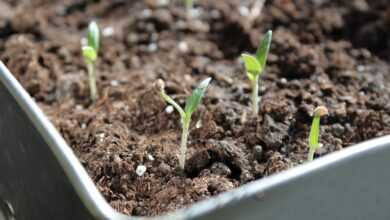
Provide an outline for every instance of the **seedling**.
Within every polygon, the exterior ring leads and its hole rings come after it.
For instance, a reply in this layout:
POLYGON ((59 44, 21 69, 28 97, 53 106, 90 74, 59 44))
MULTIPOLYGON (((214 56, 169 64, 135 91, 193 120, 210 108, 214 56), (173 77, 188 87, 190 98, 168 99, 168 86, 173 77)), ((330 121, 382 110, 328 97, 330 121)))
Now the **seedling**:
POLYGON ((320 147, 320 145, 318 141, 319 140, 320 130, 320 118, 328 114, 328 110, 327 108, 323 106, 318 106, 314 111, 313 115, 313 119, 310 131, 309 138, 309 146, 308 161, 312 161, 313 160, 315 151, 320 147))
POLYGON ((165 86, 164 81, 160 80, 157 81, 157 85, 160 90, 160 95, 167 103, 171 105, 179 112, 181 120, 182 132, 180 148, 179 161, 179 165, 182 170, 186 169, 185 168, 185 163, 187 148, 187 143, 189 132, 189 128, 192 114, 194 113, 201 101, 210 82, 212 78, 207 78, 201 82, 197 88, 192 92, 191 96, 187 98, 184 110, 179 104, 178 104, 169 96, 165 92, 165 86))
POLYGON ((272 32, 273 31, 269 30, 261 41, 255 55, 245 53, 241 55, 242 59, 243 59, 246 70, 247 76, 251 83, 252 89, 252 93, 251 97, 252 103, 252 112, 255 117, 258 113, 258 102, 259 104, 258 89, 259 79, 261 75, 264 71, 269 50, 272 38, 272 32))
POLYGON ((87 46, 83 46, 82 49, 82 53, 87 67, 88 73, 88 77, 90 92, 90 97, 92 101, 96 101, 97 97, 96 77, 95 62, 97 58, 98 54, 99 47, 100 41, 100 32, 98 26, 95 22, 91 22, 88 27, 87 40, 88 41, 87 46))

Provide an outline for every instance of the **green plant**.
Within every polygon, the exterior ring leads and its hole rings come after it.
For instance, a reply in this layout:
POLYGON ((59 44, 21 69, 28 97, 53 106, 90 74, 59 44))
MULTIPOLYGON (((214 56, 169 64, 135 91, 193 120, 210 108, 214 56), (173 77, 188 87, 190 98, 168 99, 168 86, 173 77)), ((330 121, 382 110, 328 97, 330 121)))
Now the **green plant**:
POLYGON ((179 165, 182 170, 186 169, 185 168, 185 163, 187 148, 187 143, 189 132, 189 128, 191 120, 192 115, 195 111, 200 103, 211 80, 211 78, 207 78, 200 83, 197 88, 193 90, 192 95, 187 98, 184 110, 179 104, 178 104, 169 96, 166 94, 164 81, 160 80, 157 81, 157 85, 160 91, 161 96, 167 103, 171 105, 179 112, 181 120, 182 132, 180 148, 179 161, 179 165))
POLYGON ((98 26, 96 22, 91 22, 88 27, 87 40, 88 41, 87 46, 83 46, 82 49, 82 54, 84 58, 87 67, 88 73, 88 77, 90 92, 90 96, 92 101, 96 101, 97 97, 96 76, 95 64, 98 54, 99 47, 100 41, 100 32, 98 26))
POLYGON ((258 101, 259 103, 258 90, 259 78, 264 71, 269 50, 272 38, 272 32, 270 29, 266 34, 264 38, 261 40, 255 55, 245 53, 241 55, 243 61, 246 69, 247 76, 251 83, 252 91, 251 99, 252 103, 252 112, 255 117, 258 113, 258 101))
POLYGON ((318 106, 314 111, 313 115, 313 119, 310 131, 309 138, 309 146, 308 161, 312 161, 313 160, 315 151, 320 147, 319 141, 320 129, 320 118, 328 114, 328 110, 327 108, 323 106, 318 106))

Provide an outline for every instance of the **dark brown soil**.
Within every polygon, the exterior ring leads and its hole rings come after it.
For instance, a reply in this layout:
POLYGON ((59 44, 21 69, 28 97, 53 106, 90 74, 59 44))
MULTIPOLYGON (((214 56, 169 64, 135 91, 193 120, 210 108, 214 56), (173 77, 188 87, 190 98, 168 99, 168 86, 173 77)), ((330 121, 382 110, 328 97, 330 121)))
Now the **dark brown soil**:
POLYGON ((331 114, 323 120, 321 142, 324 146, 316 153, 317 157, 368 139, 390 133, 390 6, 386 0, 268 0, 260 18, 249 24, 243 12, 252 1, 223 0, 198 0, 196 6, 200 15, 189 20, 181 4, 158 5, 156 0, 134 1, 119 0, 105 1, 72 0, 58 1, 46 0, 20 1, 2 0, 0 4, 0 57, 39 104, 72 148, 108 202, 116 209, 129 215, 152 216, 180 208, 249 182, 305 162, 307 151, 307 137, 311 120, 310 113, 315 106, 326 105, 331 114), (213 78, 203 104, 194 116, 189 145, 186 175, 177 172, 178 161, 177 157, 180 129, 178 114, 165 112, 166 105, 152 86, 155 79, 162 78, 167 82, 167 91, 181 103, 197 83, 208 76, 213 78), (257 119, 248 117, 250 88, 238 56, 243 52, 254 52, 262 33, 271 28, 274 34, 267 70, 262 78, 260 112, 257 119), (99 102, 91 104, 88 100, 87 75, 80 53, 80 39, 84 36, 87 23, 95 18, 106 34, 113 30, 113 35, 104 36, 98 67, 99 102), (140 164, 148 168, 143 176, 138 176, 135 171, 140 164))

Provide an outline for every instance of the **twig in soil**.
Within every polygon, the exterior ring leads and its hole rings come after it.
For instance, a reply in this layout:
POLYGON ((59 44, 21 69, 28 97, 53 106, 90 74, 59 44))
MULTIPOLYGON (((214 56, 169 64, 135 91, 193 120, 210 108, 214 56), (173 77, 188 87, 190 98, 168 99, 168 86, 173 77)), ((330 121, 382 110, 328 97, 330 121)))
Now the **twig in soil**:
POLYGON ((269 50, 272 38, 272 32, 270 29, 260 43, 255 55, 245 53, 241 55, 242 59, 243 59, 246 70, 247 76, 251 83, 252 89, 252 93, 251 97, 252 103, 252 112, 255 117, 258 113, 258 104, 259 100, 258 93, 258 88, 259 80, 260 76, 264 71, 269 50))
POLYGON ((309 144, 308 161, 312 161, 313 160, 315 151, 320 147, 319 141, 320 127, 320 118, 323 116, 328 115, 328 110, 327 108, 323 106, 318 106, 314 111, 313 115, 313 119, 310 131, 309 138, 309 144))
POLYGON ((89 25, 88 29, 87 38, 88 43, 87 46, 83 46, 82 49, 82 54, 84 58, 87 67, 88 73, 88 77, 90 92, 90 97, 92 101, 96 101, 97 100, 97 96, 96 75, 95 64, 98 54, 99 47, 100 41, 100 32, 98 26, 95 22, 91 22, 89 25))
POLYGON ((197 88, 193 91, 191 96, 187 98, 186 103, 184 109, 171 98, 171 97, 167 95, 164 89, 165 85, 164 81, 160 79, 156 83, 156 85, 160 91, 160 95, 166 102, 174 107, 179 113, 181 118, 182 132, 180 148, 179 161, 179 166, 184 172, 185 168, 185 164, 187 148, 187 143, 189 132, 189 128, 192 114, 194 113, 200 103, 211 80, 211 78, 207 78, 201 82, 197 88))

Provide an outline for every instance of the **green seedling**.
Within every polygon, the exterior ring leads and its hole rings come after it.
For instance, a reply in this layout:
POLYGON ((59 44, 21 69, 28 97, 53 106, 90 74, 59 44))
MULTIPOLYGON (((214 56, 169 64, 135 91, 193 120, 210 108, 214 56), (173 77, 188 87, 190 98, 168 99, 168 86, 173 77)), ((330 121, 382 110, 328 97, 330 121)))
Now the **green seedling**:
POLYGON ((241 55, 243 61, 246 69, 246 73, 251 83, 252 91, 251 99, 252 103, 252 112, 255 117, 258 113, 258 102, 259 104, 258 89, 259 79, 261 75, 264 71, 269 50, 272 38, 272 32, 273 31, 269 30, 261 41, 255 55, 245 53, 241 55))
POLYGON ((328 114, 328 110, 327 108, 323 106, 318 106, 314 111, 313 115, 313 119, 310 131, 309 138, 309 146, 308 161, 312 161, 313 160, 315 151, 320 147, 319 141, 320 129, 320 118, 328 114))
POLYGON ((96 101, 97 97, 96 75, 95 64, 98 54, 99 47, 100 41, 100 32, 98 26, 95 22, 91 22, 88 27, 87 40, 88 41, 87 46, 83 46, 82 49, 82 54, 84 58, 87 67, 88 73, 88 77, 90 92, 90 97, 92 101, 96 101))
POLYGON ((164 81, 160 80, 157 81, 157 85, 160 91, 161 96, 167 103, 171 105, 179 112, 181 120, 182 132, 180 148, 179 160, 179 164, 180 168, 184 171, 185 167, 186 154, 187 150, 187 142, 189 134, 189 128, 191 120, 192 115, 195 111, 200 103, 211 80, 211 78, 206 78, 208 79, 203 80, 196 89, 194 89, 190 97, 187 98, 184 110, 179 104, 178 104, 169 96, 166 94, 164 81))

